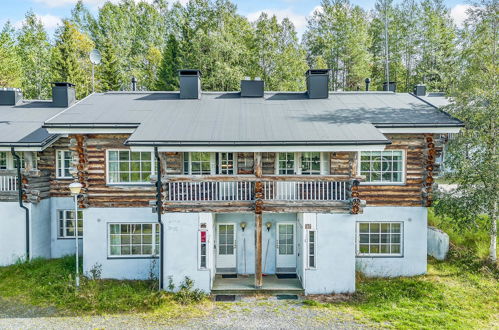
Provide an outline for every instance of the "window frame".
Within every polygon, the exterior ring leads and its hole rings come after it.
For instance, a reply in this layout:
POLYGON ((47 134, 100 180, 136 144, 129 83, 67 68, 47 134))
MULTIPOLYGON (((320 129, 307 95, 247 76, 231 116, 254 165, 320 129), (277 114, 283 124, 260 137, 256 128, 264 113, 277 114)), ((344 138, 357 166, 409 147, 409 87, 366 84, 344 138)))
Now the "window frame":
MULTIPOLYGON (((37 160, 38 154, 37 152, 25 151, 19 151, 15 153, 21 158, 21 170, 25 170, 26 160, 26 153, 32 153, 32 163, 30 167, 30 169, 37 169, 37 160)), ((15 164, 15 159, 10 151, 0 151, 1 153, 5 153, 6 157, 5 159, 6 163, 6 168, 0 168, 0 170, 16 170, 17 168, 15 164)))
MULTIPOLYGON (((144 151, 133 151, 129 149, 118 149, 115 148, 111 149, 106 149, 106 185, 114 186, 125 185, 135 185, 139 186, 148 185, 154 185, 150 181, 130 182, 110 182, 110 169, 109 164, 110 160, 109 153, 112 152, 117 152, 126 151, 130 153, 133 152, 142 152, 151 154, 151 169, 150 176, 155 175, 155 159, 154 152, 144 151)), ((119 165, 119 158, 118 163, 119 165)), ((138 172, 141 173, 143 172, 138 172)))
MULTIPOLYGON (((66 232, 67 230, 66 221, 68 221, 67 212, 74 212, 74 209, 57 209, 56 211, 57 223, 57 238, 60 239, 75 239, 74 235, 67 235, 66 232), (62 218, 63 224, 63 228, 62 228, 64 235, 61 236, 61 225, 60 212, 63 212, 64 216, 63 220, 62 218)), ((78 239, 82 239, 84 234, 84 217, 83 212, 82 210, 78 210, 78 214, 82 214, 81 215, 81 219, 78 219, 78 223, 79 222, 81 221, 82 226, 82 233, 80 236, 78 232, 78 239)), ((74 220, 69 220, 72 221, 74 220)))
POLYGON ((307 256, 306 254, 307 259, 306 261, 307 269, 311 269, 313 270, 317 269, 317 230, 315 229, 309 229, 307 230, 306 231, 306 246, 307 256), (310 241, 310 233, 314 233, 314 241, 312 244, 310 241), (310 245, 313 244, 314 246, 314 252, 312 255, 310 252, 310 245), (313 267, 310 263, 310 256, 313 256, 314 260, 314 264, 313 267))
MULTIPOLYGON (((356 221, 356 257, 363 258, 361 257, 378 258, 404 258, 404 225, 403 221, 356 221), (360 253, 360 224, 399 224, 400 226, 400 252, 398 253, 360 253)), ((372 233, 369 231, 369 236, 372 233)), ((370 242, 366 244, 370 244, 368 245, 371 246, 370 242)), ((390 238, 392 234, 390 231, 390 238)), ((389 244, 391 244, 391 237, 389 244)))
POLYGON ((280 174, 279 157, 281 153, 291 153, 289 152, 276 152, 275 161, 275 175, 282 176, 297 176, 295 175, 304 176, 321 176, 330 174, 330 153, 326 152, 312 151, 313 152, 318 152, 320 155, 320 168, 319 173, 315 174, 303 174, 302 163, 301 157, 304 152, 292 152, 294 155, 294 174, 280 174))
POLYGON ((210 240, 209 236, 209 232, 207 228, 200 228, 197 233, 198 251, 198 270, 203 271, 209 270, 209 240, 210 240), (205 242, 201 242, 202 234, 203 233, 205 233, 205 242), (205 259, 205 264, 203 267, 202 263, 202 259, 204 255, 205 259), (204 243, 205 247, 205 252, 203 255, 202 247, 204 243))
MULTIPOLYGON (((230 176, 237 175, 238 171, 237 166, 237 153, 235 152, 218 152, 216 155, 217 159, 216 160, 217 173, 220 175, 226 176, 230 176), (223 169, 222 168, 222 155, 225 154, 232 154, 233 159, 232 160, 233 165, 232 170, 233 173, 231 174, 226 173, 222 173, 223 169)), ((229 163, 229 160, 226 160, 227 164, 229 163)), ((211 169, 210 167, 210 171, 212 171, 211 169)), ((211 162, 211 157, 210 160, 211 162)))
MULTIPOLYGON (((154 259, 159 258, 161 246, 160 241, 156 243, 156 236, 159 236, 159 240, 161 240, 160 233, 160 224, 156 222, 107 222, 107 259, 154 259), (144 254, 138 255, 134 254, 122 255, 111 255, 111 225, 143 225, 146 224, 151 224, 153 229, 151 246, 151 250, 153 253, 157 244, 158 246, 158 254, 150 253, 152 254, 144 254)), ((145 244, 141 243, 141 247, 145 244)), ((122 246, 122 244, 119 245, 122 246)))
MULTIPOLYGON (((59 179, 73 179, 73 177, 70 172, 68 176, 60 175, 60 172, 61 168, 64 172, 66 168, 60 166, 64 164, 64 160, 67 158, 63 157, 61 160, 60 155, 60 153, 63 153, 67 152, 71 153, 71 159, 73 158, 72 151, 68 149, 59 149, 55 151, 56 153, 56 178, 59 179)), ((69 173, 72 168, 72 166, 71 166, 67 168, 69 171, 69 173)))
MULTIPOLYGON (((406 157, 407 153, 405 149, 387 149, 380 152, 389 152, 398 151, 402 152, 402 165, 401 163, 402 172, 401 170, 402 177, 400 182, 396 181, 384 181, 380 182, 364 181, 360 182, 361 185, 406 185, 406 171, 407 173, 406 166, 406 157)), ((362 175, 361 170, 362 161, 361 163, 362 152, 372 152, 370 151, 359 151, 357 155, 358 156, 357 167, 357 172, 360 177, 362 175)))
POLYGON ((198 152, 201 153, 208 153, 210 156, 210 173, 208 174, 192 174, 192 153, 199 153, 197 152, 183 152, 182 155, 182 175, 202 176, 205 175, 214 175, 216 171, 217 164, 216 163, 216 153, 212 152, 198 152), (187 161, 187 164, 188 168, 187 175, 185 172, 185 165, 187 161), (187 153, 188 157, 188 158, 186 162, 185 156, 187 153))

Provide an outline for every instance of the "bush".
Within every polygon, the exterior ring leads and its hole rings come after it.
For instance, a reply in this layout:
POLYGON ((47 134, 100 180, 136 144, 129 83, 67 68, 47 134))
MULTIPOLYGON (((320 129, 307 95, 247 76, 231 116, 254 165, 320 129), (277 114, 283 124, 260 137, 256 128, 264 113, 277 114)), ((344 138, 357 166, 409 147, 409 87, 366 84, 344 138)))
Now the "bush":
MULTIPOLYGON (((175 292, 173 297, 175 301, 183 305, 201 302, 206 296, 206 295, 202 290, 198 289, 194 289, 194 281, 186 276, 183 282, 181 282, 179 286, 179 291, 175 292)), ((169 277, 169 282, 168 289, 171 291, 175 291, 175 286, 172 277, 169 277)))

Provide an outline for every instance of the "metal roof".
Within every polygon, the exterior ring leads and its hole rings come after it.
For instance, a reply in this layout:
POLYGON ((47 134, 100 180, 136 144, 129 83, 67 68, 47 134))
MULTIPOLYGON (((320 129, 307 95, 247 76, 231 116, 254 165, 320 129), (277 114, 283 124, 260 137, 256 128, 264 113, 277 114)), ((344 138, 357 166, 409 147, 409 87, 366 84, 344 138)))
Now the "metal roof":
POLYGON ((327 99, 309 99, 305 93, 277 92, 266 92, 263 98, 241 98, 239 92, 203 92, 201 99, 188 100, 179 98, 178 92, 109 92, 98 94, 93 94, 46 122, 45 127, 79 127, 83 128, 104 127, 137 127, 136 131, 129 137, 128 144, 180 144, 184 145, 211 144, 334 144, 381 144, 390 142, 375 127, 397 127, 462 126, 461 122, 410 94, 386 92, 332 92, 327 99))
POLYGON ((418 96, 418 97, 427 102, 435 106, 436 107, 443 107, 450 104, 451 100, 447 97, 446 97, 445 93, 434 92, 430 92, 423 96, 418 96))
POLYGON ((57 135, 51 134, 42 126, 45 121, 60 112, 61 108, 52 107, 52 101, 22 101, 14 106, 0 106, 0 146, 29 147, 42 147, 57 138, 57 135))

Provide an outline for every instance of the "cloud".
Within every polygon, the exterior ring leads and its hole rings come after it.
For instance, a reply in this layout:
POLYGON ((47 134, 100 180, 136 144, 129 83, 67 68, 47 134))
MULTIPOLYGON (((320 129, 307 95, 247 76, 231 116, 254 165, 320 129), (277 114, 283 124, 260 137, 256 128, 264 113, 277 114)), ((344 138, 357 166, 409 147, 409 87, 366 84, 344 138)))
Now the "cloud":
POLYGON ((458 4, 451 9, 450 14, 451 18, 453 19, 455 23, 458 27, 462 27, 464 24, 464 22, 468 16, 466 11, 474 6, 462 4, 458 4))
MULTIPOLYGON (((46 30, 52 30, 58 27, 62 22, 61 18, 53 15, 48 14, 44 15, 40 15, 36 14, 36 16, 42 23, 46 30)), ((16 22, 13 25, 17 28, 21 28, 25 20, 21 20, 16 22)))
POLYGON ((250 22, 254 22, 259 18, 262 13, 266 13, 270 16, 275 16, 280 21, 287 17, 294 25, 299 35, 303 33, 305 29, 307 24, 307 20, 305 15, 301 15, 294 12, 289 8, 287 9, 265 9, 258 11, 250 13, 246 16, 250 22))
MULTIPOLYGON (((49 7, 59 7, 71 5, 74 5, 79 0, 33 0, 34 2, 39 3, 45 5, 49 7)), ((84 4, 93 7, 99 7, 105 4, 108 0, 83 0, 84 4)), ((143 1, 146 2, 151 3, 155 0, 134 0, 137 2, 143 1)), ((110 0, 112 2, 119 2, 119 0, 110 0)), ((180 0, 182 1, 180 2, 184 1, 186 0, 180 0)))

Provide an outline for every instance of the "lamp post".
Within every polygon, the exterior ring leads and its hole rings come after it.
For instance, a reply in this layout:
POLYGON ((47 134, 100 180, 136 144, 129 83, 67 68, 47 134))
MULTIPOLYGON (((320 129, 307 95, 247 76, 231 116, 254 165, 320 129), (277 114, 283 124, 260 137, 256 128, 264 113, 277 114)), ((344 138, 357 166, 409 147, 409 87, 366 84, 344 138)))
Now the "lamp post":
POLYGON ((74 214, 75 222, 74 229, 75 237, 76 259, 76 287, 78 290, 79 286, 79 253, 78 230, 78 196, 81 192, 82 186, 82 184, 78 182, 74 182, 69 185, 69 188, 72 196, 74 196, 74 214))

